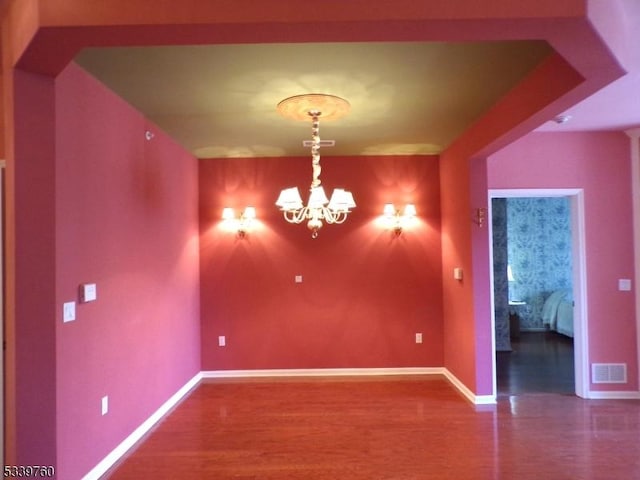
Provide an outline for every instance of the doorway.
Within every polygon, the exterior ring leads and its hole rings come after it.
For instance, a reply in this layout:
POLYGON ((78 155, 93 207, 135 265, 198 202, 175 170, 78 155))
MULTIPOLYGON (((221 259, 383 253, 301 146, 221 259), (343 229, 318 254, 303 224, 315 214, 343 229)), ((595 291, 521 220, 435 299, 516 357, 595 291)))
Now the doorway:
MULTIPOLYGON (((513 375, 537 375, 540 382, 540 376, 559 368, 556 388, 570 388, 578 396, 586 398, 588 382, 587 336, 585 298, 586 287, 584 241, 584 206, 582 189, 489 190, 490 239, 494 240, 494 217, 501 215, 499 203, 494 203, 494 199, 532 199, 547 198, 552 202, 568 205, 570 232, 568 240, 570 272, 565 273, 570 290, 559 288, 535 294, 523 287, 519 293, 516 280, 518 275, 528 275, 522 270, 527 264, 526 259, 508 269, 507 251, 491 241, 491 264, 497 268, 491 271, 492 298, 491 303, 494 356, 493 377, 495 394, 521 390, 523 385, 512 377, 513 385, 505 385, 505 368, 512 368, 513 375), (556 301, 560 296, 563 303, 563 317, 572 316, 571 332, 563 331, 567 329, 566 322, 558 325, 555 317, 560 300, 556 301), (556 307, 551 318, 547 304, 556 307), (504 291, 499 290, 505 285, 511 287, 504 291), (517 355, 510 354, 516 346, 517 355), (498 390, 498 378, 502 382, 498 390), (547 309, 542 316, 543 307, 547 309)), ((553 246, 539 246, 534 255, 556 252, 553 246)), ((530 377, 529 391, 536 391, 536 378, 530 377)), ((541 391, 551 387, 538 383, 541 391)), ((496 230, 502 228, 498 220, 496 230)))

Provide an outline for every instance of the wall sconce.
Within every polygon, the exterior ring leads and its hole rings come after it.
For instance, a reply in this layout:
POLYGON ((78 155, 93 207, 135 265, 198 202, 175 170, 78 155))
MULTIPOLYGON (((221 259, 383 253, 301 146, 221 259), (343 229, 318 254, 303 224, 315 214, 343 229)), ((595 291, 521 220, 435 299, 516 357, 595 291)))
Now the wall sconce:
POLYGON ((393 204, 389 203, 384 205, 383 214, 383 222, 387 229, 391 229, 396 237, 402 234, 403 229, 409 226, 416 217, 416 212, 415 205, 411 204, 406 205, 403 212, 397 210, 393 204))
POLYGON ((249 232, 254 219, 256 218, 256 213, 255 208, 251 206, 247 206, 239 218, 236 218, 233 208, 227 207, 223 208, 222 217, 229 230, 236 231, 239 238, 244 238, 249 232))
POLYGON ((487 209, 482 207, 480 208, 475 209, 474 213, 475 215, 473 220, 479 227, 483 227, 486 221, 487 213, 487 209))

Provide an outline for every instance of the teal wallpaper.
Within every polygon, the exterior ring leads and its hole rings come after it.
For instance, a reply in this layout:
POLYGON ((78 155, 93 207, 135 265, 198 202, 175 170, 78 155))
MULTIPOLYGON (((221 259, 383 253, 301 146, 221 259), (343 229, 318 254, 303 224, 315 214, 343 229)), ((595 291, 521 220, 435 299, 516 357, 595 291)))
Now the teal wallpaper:
POLYGON ((507 271, 508 258, 507 239, 507 206, 506 199, 502 198, 493 198, 492 203, 493 254, 494 301, 496 349, 498 351, 511 351, 509 324, 508 286, 507 271))
POLYGON ((541 311, 544 302, 550 293, 558 289, 572 289, 572 253, 571 220, 569 199, 565 197, 555 198, 507 198, 507 235, 508 261, 512 269, 514 281, 509 283, 509 295, 512 300, 525 300, 527 305, 519 308, 522 329, 542 329, 541 311))
POLYGON ((521 330, 537 330, 544 329, 541 317, 542 305, 551 292, 560 289, 572 290, 572 243, 570 205, 568 197, 539 198, 492 199, 493 254, 494 258, 494 297, 496 332, 496 350, 510 350, 508 318, 509 308, 507 303, 509 299, 525 301, 526 305, 516 307, 520 318, 521 330), (507 265, 511 265, 514 281, 508 281, 507 273, 507 265))

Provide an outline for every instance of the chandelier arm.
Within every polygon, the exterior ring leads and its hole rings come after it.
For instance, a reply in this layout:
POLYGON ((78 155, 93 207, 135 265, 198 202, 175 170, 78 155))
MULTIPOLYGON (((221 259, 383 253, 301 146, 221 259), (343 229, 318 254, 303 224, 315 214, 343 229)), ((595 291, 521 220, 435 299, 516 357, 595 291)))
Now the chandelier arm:
POLYGON ((341 224, 345 222, 347 218, 349 212, 343 212, 339 213, 334 223, 337 224, 341 224))
POLYGON ((332 212, 335 224, 341 224, 345 222, 347 218, 349 211, 341 211, 339 212, 332 212))
POLYGON ((290 223, 294 223, 298 224, 302 222, 305 218, 304 213, 305 208, 294 210, 284 210, 283 213, 285 220, 290 223))
POLYGON ((340 221, 340 213, 332 210, 327 207, 323 207, 323 216, 328 224, 332 224, 341 223, 345 220, 340 221))

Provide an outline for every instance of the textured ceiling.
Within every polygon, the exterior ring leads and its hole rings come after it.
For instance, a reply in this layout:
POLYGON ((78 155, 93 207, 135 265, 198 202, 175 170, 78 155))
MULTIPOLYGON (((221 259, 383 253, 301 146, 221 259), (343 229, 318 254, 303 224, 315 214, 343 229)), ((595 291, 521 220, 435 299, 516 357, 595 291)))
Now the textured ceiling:
POLYGON ((289 96, 306 93, 328 93, 344 97, 352 104, 349 116, 333 122, 320 122, 321 139, 336 140, 336 147, 322 148, 322 155, 439 153, 489 107, 542 60, 551 50, 545 42, 515 41, 471 43, 326 43, 184 46, 86 49, 77 56, 77 62, 199 158, 303 155, 309 151, 301 143, 310 137, 310 122, 298 122, 281 117, 276 110, 277 103, 289 96))

